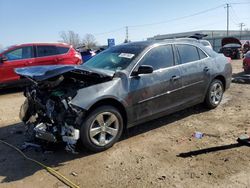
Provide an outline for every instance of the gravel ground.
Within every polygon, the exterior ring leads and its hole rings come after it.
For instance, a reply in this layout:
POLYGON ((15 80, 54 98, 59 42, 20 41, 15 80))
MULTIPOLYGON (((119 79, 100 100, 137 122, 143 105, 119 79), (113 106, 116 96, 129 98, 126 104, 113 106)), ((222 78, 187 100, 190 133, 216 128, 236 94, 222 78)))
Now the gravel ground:
MULTIPOLYGON (((202 187, 250 187, 250 148, 246 146, 238 147, 231 147, 230 144, 236 143, 236 139, 240 134, 249 133, 250 119, 250 84, 232 83, 230 88, 225 94, 221 105, 214 110, 208 111, 200 105, 130 129, 116 145, 110 149, 100 153, 94 154, 84 151, 76 155, 66 153, 62 147, 54 148, 53 152, 45 152, 37 150, 28 150, 24 153, 52 167, 82 187, 202 187), (178 156, 180 153, 203 149, 217 146, 224 146, 224 150, 208 153, 200 153, 200 155, 183 158, 178 156), (210 135, 205 136, 201 139, 195 139, 192 135, 196 130, 210 135), (229 149, 225 149, 228 145, 229 149)), ((56 187, 65 187, 65 185, 49 174, 43 169, 36 165, 24 159, 13 150, 1 144, 0 145, 0 187, 56 187)), ((24 100, 22 92, 14 90, 9 90, 5 91, 1 91, 0 100, 0 138, 19 147, 24 143, 23 126, 20 122, 18 115, 20 106, 24 100)), ((236 75, 241 72, 241 61, 233 61, 233 71, 236 75)))

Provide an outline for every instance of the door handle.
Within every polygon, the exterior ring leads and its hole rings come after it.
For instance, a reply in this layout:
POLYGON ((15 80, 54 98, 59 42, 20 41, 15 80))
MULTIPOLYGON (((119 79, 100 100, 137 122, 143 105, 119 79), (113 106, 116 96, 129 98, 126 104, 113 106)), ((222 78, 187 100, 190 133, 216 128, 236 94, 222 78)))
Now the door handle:
POLYGON ((26 60, 25 65, 29 65, 33 63, 31 61, 27 61, 26 60))
POLYGON ((63 60, 63 58, 56 58, 56 60, 57 62, 63 60))
POLYGON ((203 70, 205 71, 203 72, 208 72, 209 70, 208 66, 207 68, 206 66, 203 70))
POLYGON ((181 78, 182 77, 178 76, 174 75, 175 76, 172 76, 171 80, 174 81, 175 81, 181 78))

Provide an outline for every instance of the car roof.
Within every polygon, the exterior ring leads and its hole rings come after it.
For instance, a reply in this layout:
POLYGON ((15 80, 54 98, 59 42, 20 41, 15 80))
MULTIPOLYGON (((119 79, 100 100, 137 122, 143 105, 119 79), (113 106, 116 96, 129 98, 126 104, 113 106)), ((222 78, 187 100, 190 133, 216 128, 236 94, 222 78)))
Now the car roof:
POLYGON ((70 47, 71 45, 66 43, 58 42, 33 42, 31 43, 25 43, 12 45, 8 48, 12 48, 22 46, 39 45, 50 45, 61 46, 65 46, 70 47))
POLYGON ((20 47, 26 46, 39 45, 52 45, 57 46, 66 47, 70 48, 72 45, 66 43, 58 42, 33 42, 31 43, 25 43, 12 45, 5 48, 3 48, 5 49, 1 51, 1 54, 14 49, 20 47))
POLYGON ((134 42, 126 43, 118 45, 119 46, 141 46, 146 48, 146 47, 159 44, 159 45, 163 44, 176 43, 185 43, 196 44, 200 46, 200 42, 196 39, 192 38, 178 38, 176 39, 167 39, 159 41, 158 40, 154 40, 144 41, 134 42))

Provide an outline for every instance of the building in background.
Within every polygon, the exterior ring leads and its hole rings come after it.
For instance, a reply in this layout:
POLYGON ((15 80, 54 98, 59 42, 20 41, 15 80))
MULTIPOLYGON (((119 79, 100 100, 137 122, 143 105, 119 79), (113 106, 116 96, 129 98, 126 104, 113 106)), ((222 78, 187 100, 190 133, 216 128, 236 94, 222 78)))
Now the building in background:
MULTIPOLYGON (((184 38, 192 35, 196 33, 207 34, 208 36, 204 38, 204 39, 209 41, 212 45, 214 50, 218 52, 220 50, 221 46, 221 42, 222 38, 227 37, 227 32, 226 30, 200 30, 196 31, 186 32, 181 33, 177 33, 161 35, 157 35, 147 39, 150 40, 161 40, 177 38, 184 38)), ((250 40, 250 31, 244 31, 232 30, 234 31, 229 31, 229 35, 228 37, 233 37, 237 38, 242 41, 250 40)))

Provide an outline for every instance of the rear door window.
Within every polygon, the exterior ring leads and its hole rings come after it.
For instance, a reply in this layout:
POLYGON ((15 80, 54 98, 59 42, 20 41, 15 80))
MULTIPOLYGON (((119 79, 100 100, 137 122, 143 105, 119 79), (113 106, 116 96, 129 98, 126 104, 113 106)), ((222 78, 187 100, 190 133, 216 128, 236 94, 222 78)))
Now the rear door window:
POLYGON ((37 56, 40 57, 51 56, 56 55, 58 54, 57 47, 55 46, 37 46, 37 56))
POLYGON ((58 54, 64 54, 68 52, 69 50, 69 48, 67 47, 58 47, 60 46, 56 47, 58 52, 58 54))
POLYGON ((31 46, 26 46, 28 47, 23 47, 15 49, 4 54, 8 59, 8 61, 18 60, 25 59, 33 58, 34 57, 33 54, 33 47, 31 46))
POLYGON ((199 60, 200 58, 196 47, 191 45, 183 44, 176 44, 177 50, 178 50, 181 62, 181 64, 183 64, 199 60))
POLYGON ((166 46, 162 46, 156 47, 152 49, 145 55, 141 61, 141 65, 148 65, 152 66, 154 70, 157 70, 162 68, 166 68, 174 65, 174 60, 172 46, 170 45, 164 45, 166 46))
POLYGON ((197 48, 199 55, 200 59, 204 59, 208 57, 201 49, 197 48))

